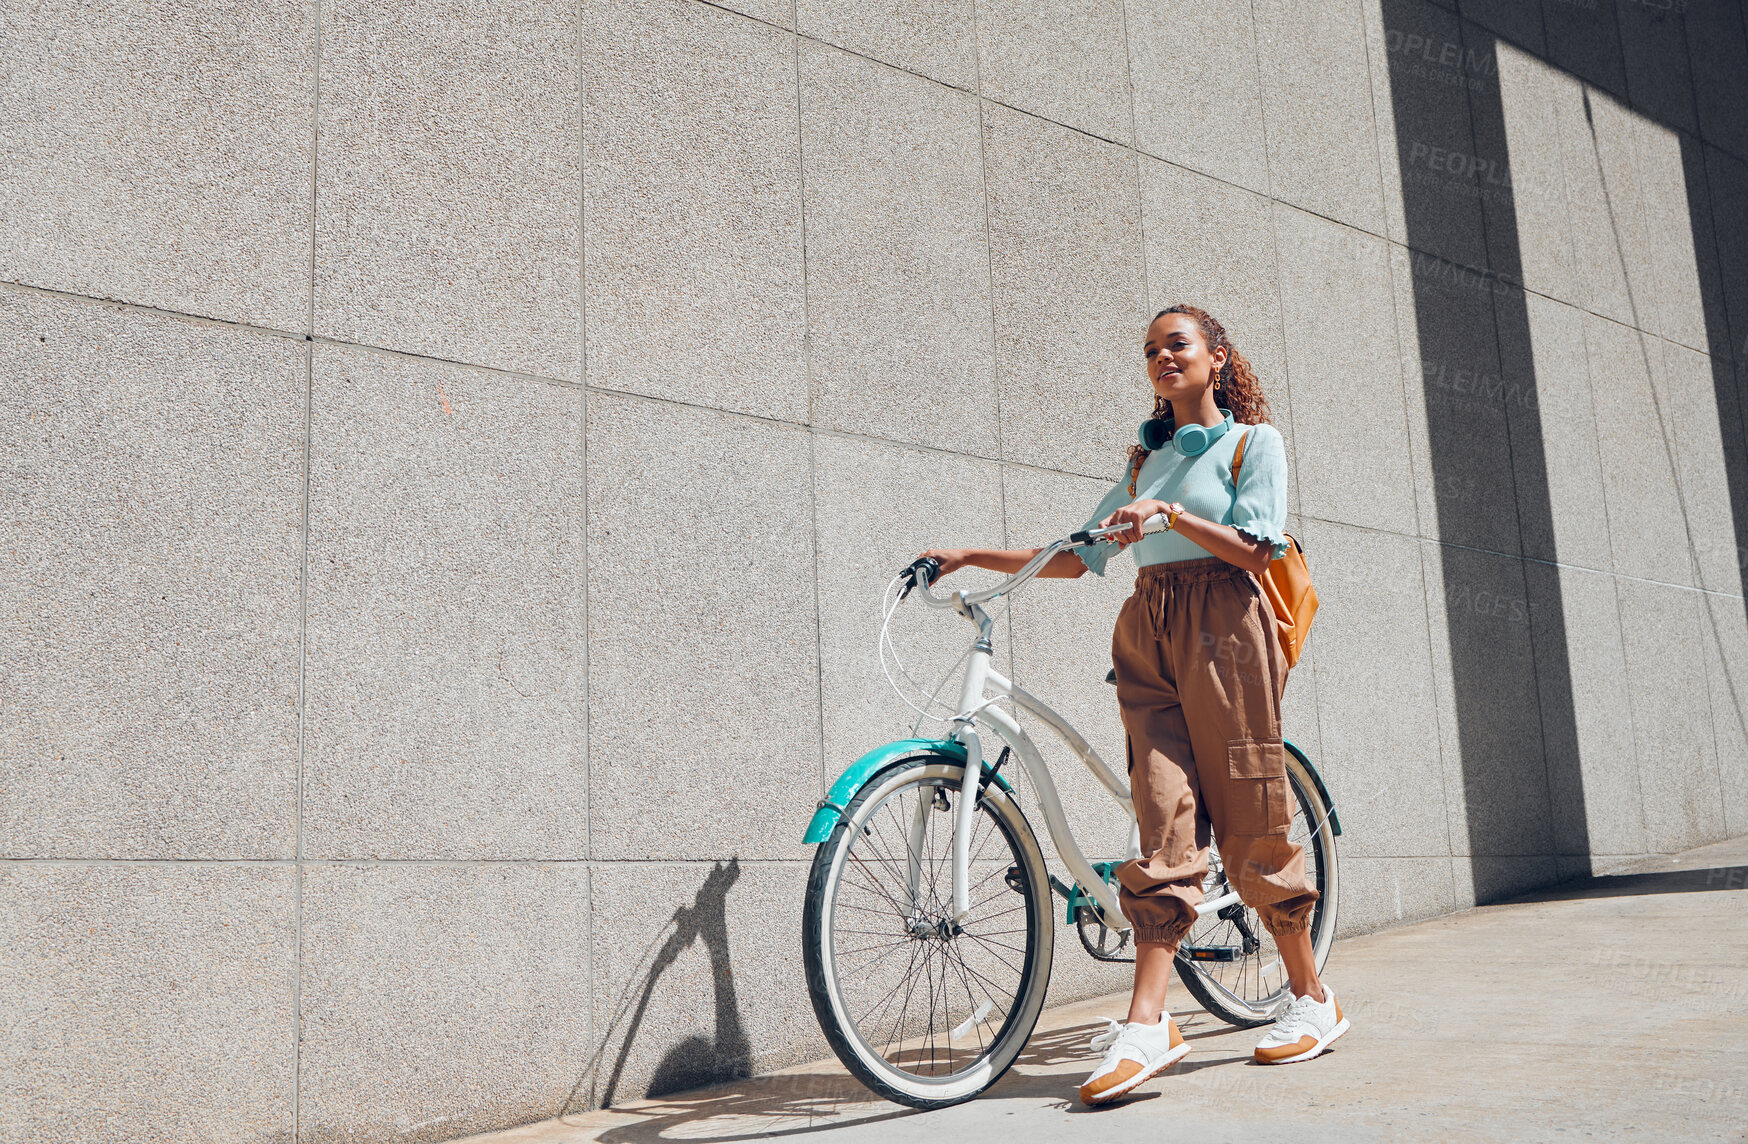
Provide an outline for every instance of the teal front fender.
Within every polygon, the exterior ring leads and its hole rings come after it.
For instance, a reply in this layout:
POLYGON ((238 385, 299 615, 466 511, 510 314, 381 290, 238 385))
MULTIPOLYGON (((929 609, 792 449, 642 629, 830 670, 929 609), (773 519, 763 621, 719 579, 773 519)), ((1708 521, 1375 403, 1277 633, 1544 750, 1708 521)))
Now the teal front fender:
MULTIPOLYGON (((955 740, 938 740, 914 738, 890 742, 867 752, 842 773, 816 811, 803 838, 804 844, 817 844, 826 840, 845 809, 868 780, 891 763, 910 757, 934 755, 963 765, 968 755, 965 746, 955 740)), ((994 779, 1004 790, 1013 791, 1006 779, 997 774, 994 779)), ((984 771, 990 772, 989 765, 985 762, 984 771)))

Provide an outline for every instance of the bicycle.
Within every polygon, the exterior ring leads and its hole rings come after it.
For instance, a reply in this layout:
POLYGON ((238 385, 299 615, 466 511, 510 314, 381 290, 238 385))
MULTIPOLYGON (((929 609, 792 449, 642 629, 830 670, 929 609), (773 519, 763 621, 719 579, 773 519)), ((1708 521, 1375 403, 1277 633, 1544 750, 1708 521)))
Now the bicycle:
MULTIPOLYGON (((1000 701, 1032 716, 1076 754, 1130 819, 1128 858, 1141 856, 1130 789, 1065 718, 991 666, 993 621, 983 606, 1018 590, 1058 553, 1088 546, 1126 526, 1076 532, 1045 547, 1012 576, 982 591, 933 592, 939 565, 918 559, 888 583, 887 594, 903 584, 884 619, 914 590, 930 607, 953 610, 976 626, 948 739, 906 738, 874 748, 848 767, 819 804, 803 840, 817 845, 806 892, 802 938, 810 1000, 833 1051, 855 1077, 881 1097, 924 1110, 971 1100, 999 1080, 1022 1051, 1043 1008, 1055 944, 1053 895, 1060 896, 1085 950, 1099 960, 1121 961, 1131 933, 1110 880, 1119 861, 1089 861, 1069 828, 1049 769, 1037 745, 1000 701), (1055 878, 1004 768, 1015 756, 1035 791, 1048 833, 1073 884, 1055 878), (993 764, 985 756, 980 727, 992 728, 1004 745, 993 764)), ((1198 916, 1175 958, 1180 979, 1208 1012, 1241 1028, 1268 1024, 1291 997, 1272 939, 1226 881, 1215 846, 1198 916)), ((1308 876, 1321 892, 1310 925, 1317 966, 1322 968, 1334 935, 1338 887, 1335 839, 1342 831, 1322 779, 1303 751, 1288 741, 1288 776, 1296 807, 1289 837, 1305 846, 1308 876)), ((1144 534, 1164 529, 1161 514, 1143 524, 1144 534)))

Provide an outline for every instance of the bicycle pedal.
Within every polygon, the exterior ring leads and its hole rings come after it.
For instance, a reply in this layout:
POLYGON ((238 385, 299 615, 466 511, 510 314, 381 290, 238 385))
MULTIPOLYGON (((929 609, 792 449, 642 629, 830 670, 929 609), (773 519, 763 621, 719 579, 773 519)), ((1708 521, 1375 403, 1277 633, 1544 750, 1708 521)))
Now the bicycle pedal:
POLYGON ((1180 947, 1179 954, 1191 961, 1234 962, 1240 959, 1241 947, 1228 945, 1214 946, 1193 946, 1185 945, 1180 947))

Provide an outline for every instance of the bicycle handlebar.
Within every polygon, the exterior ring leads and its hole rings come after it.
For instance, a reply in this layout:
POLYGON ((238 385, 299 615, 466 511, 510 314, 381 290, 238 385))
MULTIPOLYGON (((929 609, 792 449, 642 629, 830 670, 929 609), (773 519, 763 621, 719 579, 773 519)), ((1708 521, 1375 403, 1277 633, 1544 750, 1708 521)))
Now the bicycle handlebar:
MULTIPOLYGON (((1090 546, 1115 533, 1126 531, 1129 526, 1125 524, 1098 529, 1080 530, 1043 547, 1017 571, 996 586, 976 592, 959 591, 942 597, 931 590, 940 577, 939 562, 929 558, 919 558, 904 570, 906 586, 900 594, 902 600, 914 586, 930 607, 964 610, 971 606, 988 602, 1014 590, 1036 576, 1049 561, 1060 552, 1090 546)), ((1167 516, 1160 512, 1143 521, 1141 529, 1144 536, 1166 531, 1167 516)))

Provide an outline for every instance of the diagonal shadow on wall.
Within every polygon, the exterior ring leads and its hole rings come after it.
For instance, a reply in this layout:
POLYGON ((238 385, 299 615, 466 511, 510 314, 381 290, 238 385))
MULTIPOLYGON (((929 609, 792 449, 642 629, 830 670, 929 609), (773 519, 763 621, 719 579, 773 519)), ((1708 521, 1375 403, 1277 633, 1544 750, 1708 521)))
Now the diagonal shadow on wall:
MULTIPOLYGON (((1609 570, 1606 523, 1601 551, 1562 552, 1557 536, 1576 546, 1584 532, 1555 517, 1575 503, 1550 486, 1550 461, 1564 463, 1568 441, 1548 441, 1545 430, 1559 435, 1572 391, 1588 393, 1583 330, 1561 342, 1559 307, 1525 288, 1523 226, 1565 226, 1569 219, 1547 217, 1564 204, 1519 200, 1509 151, 1499 58, 1500 40, 1623 98, 1632 79, 1635 112, 1680 133, 1682 170, 1701 289, 1731 514, 1728 550, 1738 569, 1748 526, 1748 485, 1726 283, 1745 278, 1744 235, 1713 233, 1713 187, 1729 160, 1694 139, 1694 108, 1723 100, 1731 85, 1728 52, 1689 67, 1688 35, 1678 16, 1636 10, 1618 18, 1611 0, 1578 11, 1572 4, 1468 0, 1460 13, 1422 0, 1382 0, 1384 35, 1411 275, 1413 326, 1401 336, 1418 340, 1418 378, 1427 426, 1470 861, 1477 902, 1577 871, 1617 842, 1593 837, 1592 814, 1600 798, 1637 798, 1639 792, 1586 791, 1579 719, 1595 696, 1574 696, 1573 624, 1605 601, 1581 579, 1563 581, 1555 561, 1609 570), (1673 25, 1621 38, 1622 21, 1673 25), (1575 368, 1577 390, 1537 369, 1575 368), (1668 79, 1691 76, 1691 89, 1668 79)), ((1621 196, 1610 197, 1604 177, 1604 203, 1620 277, 1629 287, 1645 277, 1618 231, 1621 196)), ((1553 140, 1568 158, 1601 153, 1595 136, 1553 140)), ((1659 426, 1647 427, 1646 447, 1669 449, 1668 411, 1660 411, 1659 426)), ((1641 335, 1633 367, 1651 376, 1659 366, 1641 335)), ((1576 665, 1580 681, 1596 666, 1587 653, 1576 665)), ((1584 125, 1594 131, 1594 107, 1584 97, 1584 125)), ((1632 774, 1633 738, 1622 747, 1632 774)), ((1648 304, 1629 292, 1629 307, 1648 304)))

